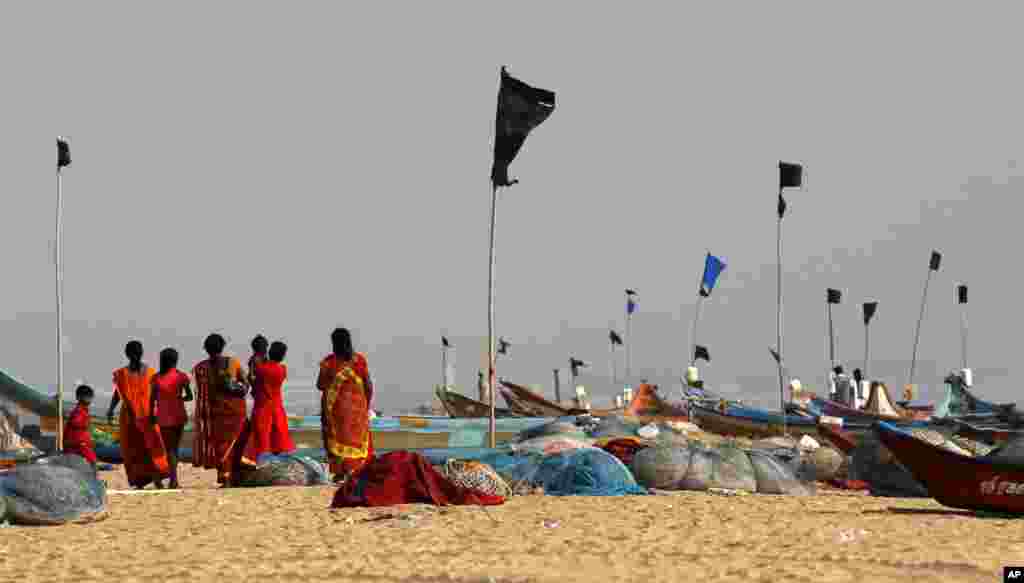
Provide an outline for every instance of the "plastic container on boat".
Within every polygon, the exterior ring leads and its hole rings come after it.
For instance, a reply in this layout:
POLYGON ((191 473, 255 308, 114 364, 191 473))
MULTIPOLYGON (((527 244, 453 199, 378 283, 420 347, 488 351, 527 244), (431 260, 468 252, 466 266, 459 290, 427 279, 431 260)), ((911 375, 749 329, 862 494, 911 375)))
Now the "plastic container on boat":
POLYGON ((971 368, 963 368, 960 372, 965 387, 970 388, 973 384, 973 376, 971 368))

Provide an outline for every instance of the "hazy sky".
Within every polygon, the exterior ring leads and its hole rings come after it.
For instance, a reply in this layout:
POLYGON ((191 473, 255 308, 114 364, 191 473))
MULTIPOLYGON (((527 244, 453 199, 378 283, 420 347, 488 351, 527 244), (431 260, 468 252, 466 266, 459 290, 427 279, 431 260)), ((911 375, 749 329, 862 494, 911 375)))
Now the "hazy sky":
POLYGON ((641 292, 633 329, 634 370, 666 383, 684 367, 698 277, 708 248, 729 264, 701 319, 700 338, 714 358, 703 374, 714 385, 771 404, 776 393, 768 347, 775 343, 775 199, 779 158, 805 164, 805 189, 790 193, 783 234, 785 359, 806 385, 819 385, 826 363, 824 289, 841 287, 845 303, 835 312, 841 355, 851 369, 864 356, 859 302, 881 302, 872 327, 872 371, 900 387, 906 376, 930 250, 943 252, 943 266, 932 282, 920 348, 919 383, 931 384, 959 361, 959 315, 952 297, 956 282, 971 285, 970 354, 980 396, 1017 400, 1010 375, 1019 351, 1020 186, 1024 185, 1020 7, 1012 3, 869 2, 621 3, 276 3, 214 2, 6 4, 0 26, 3 122, 0 134, 0 189, 6 203, 0 246, 4 262, 0 368, 44 389, 54 378, 53 240, 55 135, 71 135, 72 166, 65 172, 65 277, 68 380, 87 379, 105 392, 129 337, 143 340, 151 363, 162 346, 177 345, 191 368, 207 333, 221 330, 241 357, 255 332, 289 342, 293 388, 304 392, 335 325, 351 327, 380 384, 378 408, 421 402, 440 377, 438 336, 444 329, 457 345, 458 382, 472 395, 485 348, 489 178, 499 69, 558 94, 555 112, 528 140, 510 170, 522 183, 502 192, 498 211, 497 328, 513 342, 512 358, 499 366, 499 375, 550 387, 551 371, 573 355, 595 363, 585 383, 599 394, 610 395, 607 325, 623 326, 625 286, 641 292))

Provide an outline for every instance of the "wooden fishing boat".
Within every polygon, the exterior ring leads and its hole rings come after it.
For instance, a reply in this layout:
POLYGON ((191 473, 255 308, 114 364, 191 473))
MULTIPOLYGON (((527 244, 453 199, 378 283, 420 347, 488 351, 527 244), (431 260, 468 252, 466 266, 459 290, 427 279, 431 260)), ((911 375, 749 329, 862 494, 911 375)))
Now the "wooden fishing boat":
MULTIPOLYGON (((490 418, 490 405, 470 398, 455 392, 438 387, 435 392, 443 407, 451 418, 490 418)), ((501 418, 522 416, 506 408, 496 407, 495 416, 501 418)))
POLYGON ((908 469, 915 479, 924 485, 930 495, 943 505, 955 508, 1024 514, 1024 460, 996 461, 987 456, 975 457, 960 455, 918 439, 905 430, 890 423, 881 422, 874 426, 880 440, 902 465, 908 469))
POLYGON ((700 404, 691 404, 691 412, 695 423, 703 430, 721 435, 746 437, 755 439, 783 435, 783 420, 788 434, 797 438, 806 435, 818 438, 818 423, 815 418, 799 415, 784 414, 723 401, 716 407, 700 404))
POLYGON ((928 420, 935 406, 924 406, 911 409, 905 409, 894 404, 885 385, 873 385, 868 401, 861 410, 835 401, 812 396, 808 399, 810 411, 816 413, 843 419, 845 423, 863 424, 868 425, 880 421, 892 421, 899 422, 909 420, 928 420))
POLYGON ((581 408, 562 405, 549 400, 527 388, 504 380, 498 380, 501 386, 499 389, 510 410, 518 415, 532 417, 554 417, 594 414, 597 412, 591 412, 581 408))
POLYGON ((685 422, 690 421, 690 415, 688 407, 667 402, 659 395, 657 386, 644 383, 639 386, 632 400, 622 413, 622 417, 636 419, 646 423, 674 421, 685 422))

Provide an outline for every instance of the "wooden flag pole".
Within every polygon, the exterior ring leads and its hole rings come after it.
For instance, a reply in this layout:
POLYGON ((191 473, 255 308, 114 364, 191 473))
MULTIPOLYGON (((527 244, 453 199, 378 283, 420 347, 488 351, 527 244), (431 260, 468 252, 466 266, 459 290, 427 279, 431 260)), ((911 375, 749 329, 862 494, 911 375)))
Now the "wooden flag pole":
POLYGON ((63 451, 63 402, 64 398, 63 383, 63 297, 62 290, 63 286, 62 259, 62 208, 63 204, 62 195, 62 170, 59 164, 56 171, 57 187, 55 242, 55 282, 56 316, 56 361, 57 369, 56 373, 57 391, 57 453, 63 451))
POLYGON ((490 410, 489 415, 489 444, 491 448, 496 448, 496 401, 495 338, 494 331, 495 309, 495 240, 497 196, 498 189, 497 185, 492 185, 491 211, 490 218, 489 276, 488 319, 488 386, 490 410))

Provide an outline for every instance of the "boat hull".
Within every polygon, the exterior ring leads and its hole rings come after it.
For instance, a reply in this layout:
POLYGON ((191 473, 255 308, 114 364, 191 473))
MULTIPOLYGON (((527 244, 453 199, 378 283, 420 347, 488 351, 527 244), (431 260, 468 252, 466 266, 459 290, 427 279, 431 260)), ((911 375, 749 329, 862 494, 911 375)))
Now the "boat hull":
MULTIPOLYGON (((470 398, 455 392, 438 388, 435 393, 450 417, 455 418, 490 418, 490 405, 470 398)), ((520 417, 522 416, 508 409, 496 407, 495 412, 495 418, 520 417)))
MULTIPOLYGON (((691 407, 693 419, 701 429, 717 434, 751 438, 755 439, 783 435, 783 419, 781 414, 732 404, 728 404, 723 410, 697 405, 691 407)), ((818 437, 817 422, 811 418, 793 415, 787 415, 785 419, 787 434, 797 437, 804 435, 818 437)))
POLYGON ((915 438, 895 425, 880 422, 875 429, 881 441, 896 458, 927 490, 929 495, 945 506, 970 510, 1005 512, 1020 514, 1024 513, 1024 465, 999 464, 983 458, 966 457, 943 449, 915 438))

